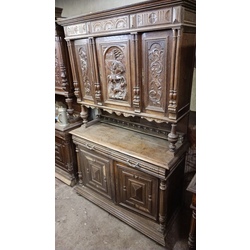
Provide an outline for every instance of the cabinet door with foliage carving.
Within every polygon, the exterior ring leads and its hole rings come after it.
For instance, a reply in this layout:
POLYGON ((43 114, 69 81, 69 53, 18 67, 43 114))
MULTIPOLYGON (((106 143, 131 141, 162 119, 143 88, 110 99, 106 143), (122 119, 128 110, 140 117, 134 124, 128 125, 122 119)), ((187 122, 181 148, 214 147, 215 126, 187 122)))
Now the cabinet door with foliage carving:
POLYGON ((142 34, 142 88, 143 88, 142 92, 145 93, 143 97, 143 111, 146 113, 159 116, 166 116, 167 109, 169 97, 169 92, 172 80, 171 76, 173 68, 172 69, 173 62, 171 65, 172 49, 172 30, 167 30, 165 31, 148 32, 142 34))
POLYGON ((92 55, 90 50, 89 39, 82 39, 74 41, 75 51, 76 61, 77 65, 76 66, 78 74, 79 83, 80 91, 81 94, 80 99, 84 102, 89 104, 94 103, 94 94, 95 88, 93 76, 93 71, 94 69, 92 61, 92 55))
POLYGON ((99 68, 99 72, 104 106, 118 108, 116 109, 122 108, 122 110, 132 110, 132 99, 133 79, 131 65, 131 35, 121 35, 119 36, 101 37, 96 39, 97 56, 99 68))

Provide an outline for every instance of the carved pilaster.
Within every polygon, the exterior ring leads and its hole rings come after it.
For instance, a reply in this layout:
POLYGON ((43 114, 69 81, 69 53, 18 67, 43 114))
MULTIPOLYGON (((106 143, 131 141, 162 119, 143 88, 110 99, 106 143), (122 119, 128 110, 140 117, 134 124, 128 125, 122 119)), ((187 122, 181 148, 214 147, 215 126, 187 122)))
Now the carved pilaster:
POLYGON ((74 62, 76 61, 75 55, 73 51, 73 41, 67 41, 67 43, 69 54, 70 62, 72 71, 73 81, 74 89, 74 93, 77 98, 77 101, 81 101, 80 94, 79 83, 78 85, 76 70, 74 62))
POLYGON ((176 146, 175 145, 178 140, 178 136, 179 137, 176 132, 176 127, 177 125, 175 124, 171 124, 171 131, 168 135, 168 141, 170 142, 169 149, 172 152, 174 152, 176 148, 176 146))
POLYGON ((166 217, 166 195, 167 185, 166 180, 160 180, 159 191, 160 195, 160 199, 159 214, 160 230, 160 231, 164 233, 165 229, 166 217))
POLYGON ((76 150, 77 160, 78 171, 79 183, 81 186, 83 183, 82 172, 80 166, 81 166, 79 152, 78 146, 76 146, 76 150))
POLYGON ((140 89, 139 64, 139 56, 138 39, 138 34, 136 33, 134 34, 132 34, 132 43, 134 59, 135 82, 135 86, 133 89, 134 94, 133 101, 134 111, 138 113, 141 111, 140 95, 141 90, 140 89))
POLYGON ((93 37, 91 37, 89 38, 90 50, 90 56, 91 64, 93 65, 92 70, 92 74, 95 87, 95 99, 97 103, 97 104, 102 105, 102 97, 101 88, 98 71, 98 67, 96 51, 96 47, 95 42, 93 37))

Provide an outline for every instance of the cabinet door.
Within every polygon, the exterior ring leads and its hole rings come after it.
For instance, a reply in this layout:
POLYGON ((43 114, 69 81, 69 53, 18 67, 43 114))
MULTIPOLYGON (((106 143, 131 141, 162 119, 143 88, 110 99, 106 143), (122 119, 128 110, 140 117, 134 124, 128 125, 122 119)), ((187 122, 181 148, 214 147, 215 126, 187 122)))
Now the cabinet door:
POLYGON ((122 206, 132 210, 148 217, 154 220, 157 220, 158 200, 158 179, 149 175, 136 170, 130 167, 126 166, 119 162, 115 162, 114 164, 116 176, 116 183, 117 203, 122 206))
POLYGON ((109 159, 95 153, 91 153, 82 148, 80 148, 80 162, 81 166, 80 167, 82 172, 83 178, 83 184, 88 187, 96 191, 101 194, 110 199, 112 199, 111 180, 110 165, 110 161, 109 159))
POLYGON ((100 76, 101 86, 103 97, 103 104, 106 106, 121 108, 130 110, 132 106, 132 80, 130 65, 130 43, 131 35, 122 35, 120 36, 115 36, 96 38, 97 58, 100 71, 100 76))
POLYGON ((66 165, 66 160, 65 149, 64 151, 65 147, 64 144, 62 140, 58 138, 55 138, 55 164, 59 167, 65 169, 63 170, 67 170, 66 165))
POLYGON ((81 92, 81 98, 83 101, 92 103, 94 102, 94 98, 95 88, 93 78, 93 70, 94 70, 91 59, 92 57, 90 50, 89 40, 87 39, 79 39, 81 40, 76 40, 74 43, 75 48, 76 60, 77 66, 76 64, 78 74, 79 76, 79 84, 81 92))
POLYGON ((167 108, 169 96, 169 91, 171 79, 171 71, 172 35, 172 31, 171 30, 167 31, 161 31, 142 33, 142 71, 143 77, 142 81, 143 103, 143 111, 147 113, 153 114, 159 116, 165 116, 165 112, 167 111, 167 108))
POLYGON ((69 59, 66 42, 64 39, 64 36, 63 27, 56 24, 55 45, 55 90, 56 94, 63 95, 67 95, 67 93, 69 93, 73 92, 73 88, 71 70, 70 66, 69 59))

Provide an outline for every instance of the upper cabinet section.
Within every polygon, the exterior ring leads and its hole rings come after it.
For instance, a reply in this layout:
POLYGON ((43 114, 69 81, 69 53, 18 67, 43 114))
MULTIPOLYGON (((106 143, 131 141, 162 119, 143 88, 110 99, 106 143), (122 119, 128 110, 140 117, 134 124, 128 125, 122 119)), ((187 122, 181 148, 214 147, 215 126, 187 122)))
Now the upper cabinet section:
MULTIPOLYGON (((74 92, 70 66, 68 54, 67 46, 66 42, 64 38, 65 38, 63 27, 55 23, 55 93, 63 96, 68 97, 72 96, 73 92, 74 92)), ((61 15, 62 9, 60 8, 55 8, 55 13, 56 21, 61 15)))
POLYGON ((140 116, 150 121, 163 122, 179 122, 189 111, 195 51, 195 1, 162 0, 160 1, 150 1, 90 14, 63 19, 58 19, 57 23, 64 27, 65 39, 68 44, 68 48, 73 77, 74 92, 77 98, 78 103, 93 108, 98 107, 110 113, 122 114, 126 117, 131 116, 140 116))

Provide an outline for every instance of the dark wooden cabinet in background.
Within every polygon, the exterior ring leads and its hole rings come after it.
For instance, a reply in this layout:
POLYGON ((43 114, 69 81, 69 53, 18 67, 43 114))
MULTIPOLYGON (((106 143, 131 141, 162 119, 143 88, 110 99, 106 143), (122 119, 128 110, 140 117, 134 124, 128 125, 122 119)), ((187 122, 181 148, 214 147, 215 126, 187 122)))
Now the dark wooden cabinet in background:
MULTIPOLYGON (((67 44, 64 38, 64 32, 63 27, 59 25, 55 21, 55 102, 56 102, 65 107, 67 107, 67 116, 70 123, 66 126, 62 126, 56 121, 55 128, 55 174, 57 178, 58 178, 67 184, 72 186, 72 185, 76 184, 76 177, 77 179, 76 170, 76 158, 75 151, 71 136, 69 133, 72 129, 80 126, 81 122, 76 112, 77 110, 77 106, 76 99, 74 95, 74 89, 70 64, 67 47, 67 44)), ((55 8, 55 14, 56 20, 61 17, 62 9, 60 8, 55 8)))
POLYGON ((171 249, 171 241, 168 237, 168 233, 176 217, 181 202, 182 186, 186 152, 188 148, 187 132, 195 51, 196 32, 195 28, 196 6, 195 1, 189 0, 164 0, 160 1, 149 1, 95 13, 63 19, 58 19, 57 23, 63 26, 67 43, 73 79, 74 93, 81 108, 80 116, 83 120, 82 126, 71 131, 73 141, 76 147, 79 182, 75 189, 78 193, 101 207, 157 242, 171 249), (89 116, 89 109, 92 113, 91 122, 89 116))

